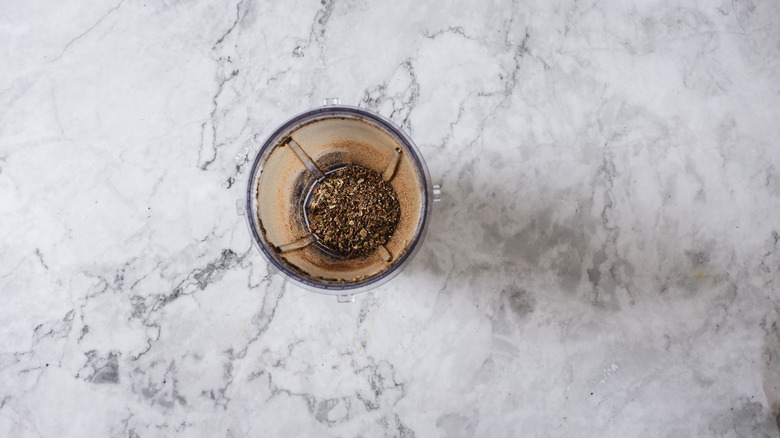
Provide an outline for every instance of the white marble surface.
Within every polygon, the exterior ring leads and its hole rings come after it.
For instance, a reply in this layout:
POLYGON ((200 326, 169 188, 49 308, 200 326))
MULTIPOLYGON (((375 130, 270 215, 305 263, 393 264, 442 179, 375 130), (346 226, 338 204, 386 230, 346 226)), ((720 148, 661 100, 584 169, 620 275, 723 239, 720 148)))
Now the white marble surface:
POLYGON ((771 1, 429 1, 86 1, 7 2, 0 11, 0 437, 315 436, 364 437, 654 436, 777 437, 780 393, 780 3, 771 1), (445 193, 422 251, 402 276, 348 305, 297 288, 266 268, 233 204, 246 187, 247 161, 278 123, 331 95, 389 116, 413 136, 445 193))

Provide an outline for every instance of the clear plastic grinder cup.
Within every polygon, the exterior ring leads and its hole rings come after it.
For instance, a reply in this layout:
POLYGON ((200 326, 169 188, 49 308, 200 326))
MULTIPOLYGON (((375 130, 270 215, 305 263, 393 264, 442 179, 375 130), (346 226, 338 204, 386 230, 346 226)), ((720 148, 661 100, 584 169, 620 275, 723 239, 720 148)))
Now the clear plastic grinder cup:
POLYGON ((379 286, 400 273, 420 248, 428 228, 433 202, 439 199, 439 187, 432 185, 426 164, 412 140, 389 120, 368 110, 339 104, 338 99, 326 99, 324 106, 299 114, 283 124, 268 137, 256 155, 250 172, 245 201, 240 209, 245 213, 253 239, 266 259, 292 281, 311 291, 338 296, 339 301, 353 301, 353 295, 379 286), (322 181, 328 173, 351 164, 361 165, 379 173, 394 189, 400 204, 400 215, 397 227, 387 242, 369 253, 357 258, 343 258, 328 250, 312 233, 305 214, 307 197, 318 182, 322 181))

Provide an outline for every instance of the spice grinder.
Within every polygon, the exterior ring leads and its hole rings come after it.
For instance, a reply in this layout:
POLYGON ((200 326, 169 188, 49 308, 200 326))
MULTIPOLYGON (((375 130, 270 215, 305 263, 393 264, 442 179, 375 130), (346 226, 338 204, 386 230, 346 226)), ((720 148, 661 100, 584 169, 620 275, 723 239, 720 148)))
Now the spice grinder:
POLYGON ((253 239, 263 256, 274 266, 296 284, 315 292, 337 296, 340 302, 353 302, 353 295, 381 285, 400 273, 420 248, 428 228, 433 202, 439 198, 439 187, 432 185, 426 164, 411 138, 390 120, 363 108, 341 105, 338 99, 325 99, 324 105, 302 113, 285 122, 268 137, 256 154, 249 176, 245 200, 242 206, 253 239), (312 191, 328 174, 349 165, 359 165, 376 171, 394 190, 400 205, 400 214, 395 231, 384 244, 367 254, 354 258, 346 258, 334 253, 316 237, 306 216, 306 203, 312 191))

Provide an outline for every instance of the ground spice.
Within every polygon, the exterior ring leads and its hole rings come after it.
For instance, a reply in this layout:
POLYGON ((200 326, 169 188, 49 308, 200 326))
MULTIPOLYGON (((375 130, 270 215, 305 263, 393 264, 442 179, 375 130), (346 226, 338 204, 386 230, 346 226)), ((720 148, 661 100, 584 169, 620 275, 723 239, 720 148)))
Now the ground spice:
POLYGON ((388 182, 384 181, 379 173, 366 167, 352 164, 328 174, 313 190, 306 209, 310 229, 315 237, 331 251, 345 258, 353 258, 368 254, 387 242, 397 227, 400 216, 400 205, 394 190, 388 182))

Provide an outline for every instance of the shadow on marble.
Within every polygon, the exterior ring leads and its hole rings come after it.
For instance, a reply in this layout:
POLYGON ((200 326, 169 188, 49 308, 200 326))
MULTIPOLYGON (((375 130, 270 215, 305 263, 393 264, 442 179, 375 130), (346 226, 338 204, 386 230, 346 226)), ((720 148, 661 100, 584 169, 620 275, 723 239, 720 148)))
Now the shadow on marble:
MULTIPOLYGON (((467 281, 478 279, 491 289, 521 290, 517 283, 544 285, 546 290, 573 294, 583 286, 592 286, 601 294, 614 295, 615 283, 601 265, 609 260, 609 236, 598 235, 598 219, 588 214, 592 205, 582 202, 571 215, 562 212, 563 203, 521 203, 517 193, 509 191, 510 187, 497 187, 481 196, 473 194, 460 198, 447 198, 445 186, 445 199, 436 206, 425 245, 410 269, 410 275, 420 276, 426 282, 447 279, 454 280, 461 278, 467 281)), ((630 273, 634 268, 624 261, 620 267, 630 273)), ((602 304, 609 305, 607 296, 603 296, 602 304)))
POLYGON ((531 192, 513 191, 512 181, 505 184, 482 180, 483 189, 443 187, 444 197, 436 206, 425 245, 409 270, 431 284, 444 279, 461 283, 475 281, 476 289, 514 287, 538 290, 567 297, 580 297, 602 310, 616 311, 645 297, 690 298, 717 289, 719 298, 733 303, 738 287, 728 272, 728 260, 732 255, 720 249, 718 242, 697 237, 689 232, 682 234, 674 219, 676 212, 660 211, 635 212, 630 205, 612 204, 613 200, 599 201, 584 191, 538 188, 531 192))

